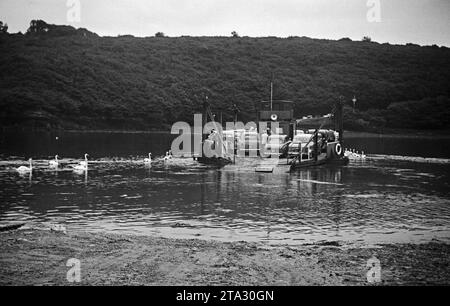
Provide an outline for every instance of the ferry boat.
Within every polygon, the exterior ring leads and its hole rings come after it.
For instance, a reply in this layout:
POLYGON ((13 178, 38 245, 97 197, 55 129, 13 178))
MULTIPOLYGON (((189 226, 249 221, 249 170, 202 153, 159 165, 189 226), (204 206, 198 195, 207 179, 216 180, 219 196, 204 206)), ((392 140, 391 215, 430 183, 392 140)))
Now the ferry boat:
MULTIPOLYGON (((350 159, 344 154, 343 141, 342 103, 337 101, 331 114, 314 120, 310 118, 295 120, 294 116, 293 101, 277 100, 273 101, 262 101, 257 113, 257 129, 246 129, 225 130, 219 134, 204 137, 203 142, 210 142, 212 147, 222 146, 221 155, 209 157, 200 156, 195 159, 204 164, 214 164, 222 166, 236 162, 236 155, 260 159, 272 158, 277 157, 277 166, 288 166, 291 171, 299 168, 323 165, 328 163, 346 165, 350 159), (311 128, 321 122, 319 127, 311 128)), ((205 116, 211 115, 208 103, 205 110, 205 116)), ((235 110, 235 122, 237 114, 235 110)), ((213 120, 214 116, 210 116, 213 120)))
POLYGON ((258 111, 258 120, 264 120, 270 123, 269 128, 272 134, 268 137, 277 137, 280 143, 278 155, 280 159, 280 164, 285 164, 289 165, 291 170, 298 168, 322 165, 329 163, 346 165, 349 161, 348 157, 344 155, 343 144, 343 106, 341 101, 337 101, 334 106, 332 113, 319 118, 294 119, 294 110, 292 101, 280 100, 274 101, 262 101, 261 107, 258 111), (271 129, 271 126, 276 126, 276 129, 271 129), (329 127, 325 130, 323 127, 329 127))

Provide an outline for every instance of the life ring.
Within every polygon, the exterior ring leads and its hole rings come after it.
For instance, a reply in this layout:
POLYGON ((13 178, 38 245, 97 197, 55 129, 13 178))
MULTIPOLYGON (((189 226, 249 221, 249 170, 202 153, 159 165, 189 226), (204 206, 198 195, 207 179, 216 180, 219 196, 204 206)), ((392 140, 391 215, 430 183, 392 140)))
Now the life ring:
POLYGON ((340 156, 342 153, 342 148, 340 144, 341 143, 337 143, 335 146, 335 151, 336 155, 340 156))
POLYGON ((278 117, 276 114, 272 114, 270 118, 271 118, 272 121, 276 121, 278 117))

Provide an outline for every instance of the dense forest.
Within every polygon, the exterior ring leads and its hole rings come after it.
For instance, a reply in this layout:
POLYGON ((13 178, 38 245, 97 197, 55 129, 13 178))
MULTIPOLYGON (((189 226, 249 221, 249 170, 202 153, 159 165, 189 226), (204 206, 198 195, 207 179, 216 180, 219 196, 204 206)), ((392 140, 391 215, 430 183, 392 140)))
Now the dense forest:
POLYGON ((1 126, 33 126, 53 128, 108 129, 165 129, 172 123, 180 120, 192 122, 194 112, 200 111, 206 95, 215 113, 221 112, 224 120, 232 119, 232 105, 236 104, 240 110, 240 120, 256 120, 256 110, 260 101, 270 99, 270 79, 274 80, 273 98, 295 101, 295 116, 328 114, 334 102, 341 97, 346 104, 345 128, 356 130, 382 130, 391 128, 430 129, 450 129, 450 48, 431 46, 379 44, 368 40, 355 41, 345 38, 337 41, 294 37, 285 38, 267 37, 258 38, 240 37, 235 32, 229 37, 166 37, 160 32, 154 37, 139 38, 128 35, 115 37, 101 37, 85 29, 78 29, 68 26, 49 25, 42 21, 33 21, 27 33, 8 34, 5 30, 0 33, 0 114, 1 126), (357 99, 355 111, 352 102, 354 95, 357 99))

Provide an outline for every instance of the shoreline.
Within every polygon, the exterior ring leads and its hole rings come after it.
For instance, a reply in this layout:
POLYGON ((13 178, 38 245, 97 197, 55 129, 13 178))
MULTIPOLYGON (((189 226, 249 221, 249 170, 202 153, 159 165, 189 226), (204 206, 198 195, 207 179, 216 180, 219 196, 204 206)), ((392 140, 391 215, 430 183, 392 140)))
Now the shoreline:
POLYGON ((163 133, 170 134, 170 129, 166 130, 125 130, 103 129, 49 129, 44 129, 12 128, 2 128, 0 132, 27 132, 32 133, 36 132, 41 133, 45 132, 46 133, 121 133, 128 134, 142 134, 149 133, 147 134, 163 133))
POLYGON ((66 233, 39 228, 25 227, 0 232, 0 285, 74 285, 66 280, 66 276, 69 269, 66 265, 68 259, 75 258, 80 259, 81 273, 81 285, 282 285, 450 285, 450 244, 435 242, 420 244, 387 244, 371 246, 342 245, 330 242, 326 243, 294 246, 282 245, 269 248, 260 243, 248 242, 222 242, 193 239, 176 239, 147 236, 126 235, 105 233, 70 232, 66 233), (381 283, 371 283, 367 281, 367 260, 375 255, 381 262, 381 283))
POLYGON ((349 131, 344 131, 345 138, 363 137, 368 138, 419 138, 442 139, 450 139, 450 132, 446 130, 446 133, 439 135, 435 132, 431 131, 415 131, 417 132, 409 131, 411 132, 403 131, 405 132, 400 131, 397 133, 383 133, 385 134, 371 132, 349 131))
MULTIPOLYGON (((349 138, 358 137, 376 138, 377 137, 400 138, 427 138, 446 139, 450 138, 450 131, 418 130, 396 130, 380 133, 369 131, 356 131, 344 130, 345 136, 349 138)), ((0 132, 27 132, 32 133, 36 132, 40 133, 44 132, 49 133, 108 133, 115 134, 113 133, 121 134, 171 134, 170 127, 165 130, 154 129, 144 130, 133 130, 99 129, 51 129, 29 128, 24 128, 2 127, 0 132)))

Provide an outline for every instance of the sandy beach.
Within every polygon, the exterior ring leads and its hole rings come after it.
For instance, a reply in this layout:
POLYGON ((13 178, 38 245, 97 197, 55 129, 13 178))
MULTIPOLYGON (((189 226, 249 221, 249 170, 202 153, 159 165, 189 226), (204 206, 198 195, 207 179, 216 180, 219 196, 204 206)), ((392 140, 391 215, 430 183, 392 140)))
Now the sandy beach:
POLYGON ((446 285, 450 284, 450 245, 441 243, 380 245, 369 247, 331 243, 291 246, 270 247, 257 243, 240 242, 226 243, 193 239, 169 239, 156 237, 76 232, 70 231, 66 233, 39 228, 24 227, 18 229, 0 232, 0 285, 7 285, 446 285), (381 268, 381 282, 371 284, 367 280, 367 260, 373 256, 380 260, 381 268), (80 259, 81 282, 77 283, 68 282, 67 273, 70 268, 65 265, 70 258, 80 259))

